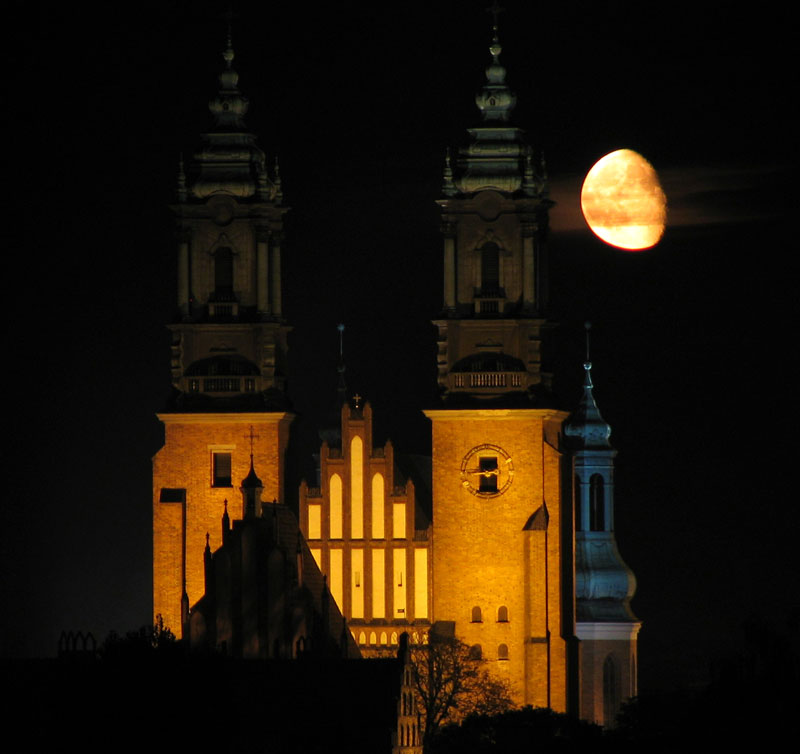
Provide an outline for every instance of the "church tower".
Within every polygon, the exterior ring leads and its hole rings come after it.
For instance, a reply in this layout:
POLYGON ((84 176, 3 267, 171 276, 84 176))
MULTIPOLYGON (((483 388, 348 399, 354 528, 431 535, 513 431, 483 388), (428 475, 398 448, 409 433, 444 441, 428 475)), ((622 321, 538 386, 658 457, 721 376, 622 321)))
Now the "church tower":
POLYGON ((434 322, 438 329, 438 380, 441 391, 451 399, 460 396, 491 398, 511 393, 540 397, 550 386, 550 375, 541 370, 541 342, 547 324, 543 314, 546 303, 546 265, 543 248, 550 205, 543 163, 534 164, 533 151, 526 141, 524 132, 509 123, 517 99, 505 83, 505 69, 500 63, 501 48, 496 32, 490 50, 492 60, 486 70, 486 83, 475 97, 483 124, 468 130, 472 142, 461 152, 454 171, 449 153, 447 157, 440 205, 444 243, 444 306, 441 318, 434 322))
POLYGON ((170 326, 172 336, 171 359, 173 393, 166 410, 158 415, 165 428, 165 444, 153 460, 153 512, 154 534, 153 609, 178 636, 182 635, 189 608, 203 593, 203 551, 206 532, 211 533, 210 548, 220 547, 218 523, 226 502, 237 519, 245 513, 235 509, 233 482, 247 476, 251 452, 263 478, 265 499, 283 499, 283 462, 291 419, 285 393, 286 358, 288 329, 281 311, 281 244, 285 211, 278 168, 268 169, 265 155, 243 122, 249 103, 239 89, 229 33, 217 95, 209 103, 212 125, 185 173, 181 162, 176 203, 178 274, 176 318, 170 326))
POLYGON ((568 414, 548 407, 549 376, 542 367, 541 344, 545 332, 546 270, 543 245, 550 203, 543 164, 535 159, 522 130, 509 124, 516 100, 506 83, 496 22, 485 83, 476 97, 482 125, 468 130, 471 140, 454 165, 448 155, 440 205, 444 240, 444 309, 436 324, 439 333, 438 372, 444 407, 426 412, 432 423, 433 565, 433 621, 452 625, 455 635, 488 661, 491 671, 508 681, 516 702, 566 711, 577 708, 574 624, 572 529, 571 501, 562 498, 565 464, 561 443, 561 427, 568 414))
POLYGON ((575 511, 576 613, 576 632, 581 644, 581 676, 580 717, 607 726, 613 724, 622 703, 637 694, 637 636, 641 624, 631 611, 630 602, 636 587, 635 577, 619 554, 614 534, 614 460, 616 453, 609 441, 611 428, 602 418, 594 398, 590 362, 587 356, 583 394, 579 407, 564 425, 564 436, 572 452, 573 492, 575 511))

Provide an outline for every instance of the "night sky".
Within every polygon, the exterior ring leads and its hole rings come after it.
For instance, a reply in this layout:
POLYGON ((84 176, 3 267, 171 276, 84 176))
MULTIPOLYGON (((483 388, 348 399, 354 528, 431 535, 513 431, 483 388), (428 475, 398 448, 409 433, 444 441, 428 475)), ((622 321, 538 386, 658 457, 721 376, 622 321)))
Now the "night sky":
MULTIPOLYGON (((518 101, 513 124, 525 128, 535 149, 544 151, 551 180, 551 317, 560 323, 551 357, 560 405, 569 410, 579 400, 584 320, 592 320, 595 394, 617 449, 616 530, 621 553, 637 575, 641 686, 646 689, 691 685, 706 680, 710 661, 742 648, 742 621, 755 617, 783 631, 800 616, 790 545, 798 530, 794 459, 791 325, 795 296, 795 241, 789 237, 788 209, 798 205, 789 177, 792 94, 788 12, 769 2, 736 11, 726 3, 702 10, 679 3, 525 3, 508 0, 500 20, 501 58, 518 101), (623 146, 641 152, 658 170, 669 204, 669 225, 661 244, 649 251, 631 254, 605 246, 585 228, 577 205, 582 177, 600 156, 623 146)), ((61 630, 126 631, 150 621, 151 503, 150 460, 163 439, 156 417, 170 391, 167 322, 172 319, 176 284, 173 202, 178 158, 197 148, 221 66, 226 22, 199 2, 152 10, 139 4, 110 5, 98 16, 60 6, 12 4, 7 62, 5 283, 12 300, 6 309, 7 482, 2 523, 2 656, 52 656, 61 630)), ((295 408, 297 447, 309 445, 335 394, 338 321, 346 323, 347 386, 374 404, 377 442, 390 437, 401 453, 430 453, 429 424, 419 410, 435 401, 435 317, 441 302, 442 251, 437 208, 445 148, 465 144, 466 128, 479 123, 473 98, 489 59, 490 23, 485 0, 421 5, 338 3, 321 12, 266 3, 238 4, 232 32, 241 89, 251 102, 247 123, 271 161, 278 154, 288 215, 283 250, 285 312, 291 326, 289 392, 295 408)))

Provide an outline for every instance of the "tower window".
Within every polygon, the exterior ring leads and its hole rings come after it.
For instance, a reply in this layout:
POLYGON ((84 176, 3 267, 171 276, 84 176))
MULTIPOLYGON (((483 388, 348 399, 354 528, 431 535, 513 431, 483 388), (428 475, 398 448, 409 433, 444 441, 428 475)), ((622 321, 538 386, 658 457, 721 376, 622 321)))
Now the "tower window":
POLYGON ((497 485, 498 477, 498 461, 497 457, 481 457, 479 461, 480 478, 479 483, 479 492, 484 493, 496 493, 498 489, 497 485))
POLYGON ((484 295, 489 294, 498 294, 500 286, 499 253, 499 247, 494 242, 488 242, 481 248, 481 290, 484 295))
POLYGON ((231 454, 228 452, 214 452, 212 455, 212 487, 232 487, 231 464, 231 454))
POLYGON ((500 644, 498 647, 498 660, 506 661, 509 660, 509 652, 508 648, 506 644, 500 644))
POLYGON ((233 292, 233 256, 231 248, 223 247, 216 250, 214 257, 214 269, 215 291, 217 295, 230 296, 233 292))
POLYGON ((497 621, 500 622, 508 622, 509 618, 508 617, 508 608, 505 606, 501 606, 498 608, 497 621))
POLYGON ((619 692, 618 671, 615 659, 612 655, 608 655, 603 664, 603 707, 604 725, 609 726, 613 723, 619 711, 619 692))
POLYGON ((604 486, 604 480, 600 474, 594 474, 590 479, 590 531, 605 531, 605 526, 604 486))
POLYGON ((481 608, 477 606, 472 608, 471 615, 471 622, 476 623, 482 622, 482 617, 481 608))
POLYGON ((480 644, 475 644, 470 647, 469 652, 469 658, 472 660, 478 660, 478 661, 482 659, 482 648, 480 644))

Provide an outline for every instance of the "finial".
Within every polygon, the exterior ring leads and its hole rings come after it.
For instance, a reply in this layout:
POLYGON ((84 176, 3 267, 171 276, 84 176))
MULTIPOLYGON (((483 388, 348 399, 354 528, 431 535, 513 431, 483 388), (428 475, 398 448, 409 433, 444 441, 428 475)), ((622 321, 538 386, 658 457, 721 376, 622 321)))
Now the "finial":
POLYGON ((499 58, 502 48, 499 41, 498 24, 497 17, 502 10, 496 0, 487 11, 493 15, 492 38, 489 50, 493 60, 486 69, 486 83, 476 96, 475 101, 482 115, 484 121, 505 122, 509 120, 516 103, 516 98, 505 83, 506 69, 499 63, 499 58))
POLYGON ((498 63, 499 54, 502 50, 499 40, 498 34, 499 30, 498 17, 505 9, 500 6, 496 0, 494 0, 493 5, 486 9, 493 17, 493 21, 492 25, 493 35, 492 45, 490 47, 490 52, 492 55, 495 63, 498 63))
POLYGON ((238 75, 232 66, 234 55, 231 39, 230 23, 226 40, 226 47, 222 54, 225 63, 225 67, 218 77, 220 88, 216 97, 208 104, 217 128, 224 131, 240 129, 244 127, 243 118, 248 109, 248 101, 241 93, 238 88, 238 75))
POLYGON ((229 9, 225 14, 227 21, 226 48, 223 54, 223 56, 229 69, 232 67, 232 62, 234 57, 234 53, 232 43, 232 28, 233 12, 229 9))
POLYGON ((587 321, 584 324, 586 335, 586 359, 583 365, 585 372, 583 395, 577 409, 563 425, 564 435, 573 447, 582 448, 609 448, 611 429, 601 415, 593 395, 593 385, 591 377, 592 364, 590 358, 590 336, 591 322, 587 321))
POLYGON ((593 386, 591 379, 591 371, 592 365, 590 355, 590 331, 592 326, 590 321, 586 321, 584 324, 585 329, 586 349, 586 357, 584 365, 585 373, 585 387, 591 389, 593 386))
POLYGON ((210 536, 209 532, 206 532, 205 539, 206 537, 206 549, 210 549, 210 536))
POLYGON ((339 334, 339 361, 337 367, 338 378, 337 391, 337 409, 339 413, 346 402, 347 389, 346 387, 345 374, 346 369, 344 359, 343 340, 345 328, 345 324, 341 323, 337 325, 337 330, 339 334))
POLYGON ((353 400, 355 405, 355 409, 359 409, 361 404, 362 398, 357 392, 353 397, 353 400))
POLYGON ((586 345, 586 362, 590 362, 590 331, 592 326, 591 322, 587 320, 584 324, 585 329, 586 345))
POLYGON ((230 530, 230 520, 227 508, 228 501, 225 498, 224 503, 224 512, 222 518, 222 528, 223 544, 225 541, 225 539, 230 530))

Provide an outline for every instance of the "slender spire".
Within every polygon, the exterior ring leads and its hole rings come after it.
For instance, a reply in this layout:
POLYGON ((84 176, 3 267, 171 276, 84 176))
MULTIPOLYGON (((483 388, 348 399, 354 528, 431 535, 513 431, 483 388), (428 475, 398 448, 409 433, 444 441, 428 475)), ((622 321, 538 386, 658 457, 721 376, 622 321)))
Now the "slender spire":
POLYGON ((339 336, 339 359, 337 367, 338 378, 337 391, 337 411, 340 411, 347 399, 347 391, 345 377, 346 368, 344 359, 343 340, 345 328, 345 324, 341 323, 337 325, 337 329, 339 336))
POLYGON ((244 517, 249 518, 257 516, 261 505, 260 495, 263 488, 263 483, 257 475, 254 469, 254 457, 251 451, 250 458, 250 469, 248 474, 242 482, 241 489, 244 500, 244 517))
POLYGON ((228 512, 228 503, 227 498, 224 501, 224 512, 222 518, 222 527, 223 541, 230 530, 230 520, 228 512))
POLYGON ((611 448, 609 440, 611 433, 611 428, 602 417, 593 395, 593 384, 591 376, 592 364, 590 360, 590 333, 591 323, 586 321, 586 360, 583 365, 585 372, 583 394, 577 409, 564 425, 564 434, 572 446, 578 448, 611 448))

